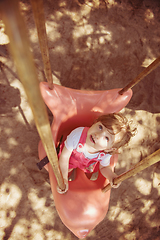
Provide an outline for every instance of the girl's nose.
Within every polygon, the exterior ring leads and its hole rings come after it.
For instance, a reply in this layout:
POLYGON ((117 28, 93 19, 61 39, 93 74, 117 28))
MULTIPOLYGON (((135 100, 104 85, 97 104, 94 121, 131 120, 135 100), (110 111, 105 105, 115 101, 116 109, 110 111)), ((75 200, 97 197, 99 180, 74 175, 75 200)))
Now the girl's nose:
POLYGON ((98 132, 96 133, 95 134, 96 138, 99 139, 100 138, 102 134, 98 132))

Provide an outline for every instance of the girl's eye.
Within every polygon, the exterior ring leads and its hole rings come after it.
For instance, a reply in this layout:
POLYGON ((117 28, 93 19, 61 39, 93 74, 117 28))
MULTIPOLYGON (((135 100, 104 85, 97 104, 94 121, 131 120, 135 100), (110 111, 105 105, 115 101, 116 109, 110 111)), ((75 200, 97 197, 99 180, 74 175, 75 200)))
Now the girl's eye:
POLYGON ((106 135, 105 139, 108 141, 109 141, 109 139, 106 135))
POLYGON ((99 125, 99 129, 102 130, 103 129, 102 125, 99 125))

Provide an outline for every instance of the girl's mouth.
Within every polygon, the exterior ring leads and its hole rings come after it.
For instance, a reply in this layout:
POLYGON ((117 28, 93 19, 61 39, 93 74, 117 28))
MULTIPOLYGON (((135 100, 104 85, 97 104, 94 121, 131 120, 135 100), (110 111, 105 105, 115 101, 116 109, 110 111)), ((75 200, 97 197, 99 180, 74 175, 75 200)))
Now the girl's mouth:
POLYGON ((90 135, 90 139, 92 143, 93 142, 95 145, 95 141, 92 135, 90 135))

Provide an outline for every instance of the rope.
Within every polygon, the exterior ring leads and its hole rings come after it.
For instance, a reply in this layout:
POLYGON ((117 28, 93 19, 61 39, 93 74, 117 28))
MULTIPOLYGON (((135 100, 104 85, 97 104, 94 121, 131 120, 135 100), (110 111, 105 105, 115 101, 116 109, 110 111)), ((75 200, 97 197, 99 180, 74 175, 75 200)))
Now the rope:
POLYGON ((141 80, 156 68, 159 66, 160 62, 160 57, 159 57, 154 61, 146 68, 133 80, 121 90, 119 92, 120 95, 123 95, 124 91, 125 92, 134 86, 141 80))

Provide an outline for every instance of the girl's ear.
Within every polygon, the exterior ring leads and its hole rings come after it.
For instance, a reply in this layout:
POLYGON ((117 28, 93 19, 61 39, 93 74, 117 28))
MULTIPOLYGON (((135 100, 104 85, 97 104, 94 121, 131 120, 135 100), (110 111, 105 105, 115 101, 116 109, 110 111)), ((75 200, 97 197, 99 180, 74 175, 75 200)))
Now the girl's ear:
POLYGON ((111 147, 111 148, 107 150, 109 151, 115 151, 119 150, 115 147, 111 147))
POLYGON ((111 154, 117 153, 118 152, 118 148, 115 147, 113 148, 108 149, 104 152, 111 154))

